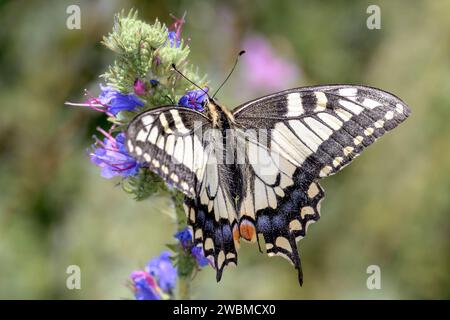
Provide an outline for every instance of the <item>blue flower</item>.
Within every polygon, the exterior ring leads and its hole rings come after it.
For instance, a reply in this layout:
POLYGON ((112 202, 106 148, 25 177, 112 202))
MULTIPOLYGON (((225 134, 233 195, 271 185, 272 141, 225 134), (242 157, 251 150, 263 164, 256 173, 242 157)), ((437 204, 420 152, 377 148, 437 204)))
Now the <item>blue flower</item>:
POLYGON ((174 47, 178 48, 180 46, 181 40, 180 41, 181 35, 182 27, 185 22, 185 18, 186 12, 181 19, 176 17, 173 15, 170 16, 174 19, 174 23, 169 27, 168 37, 170 45, 170 47, 174 47))
POLYGON ((183 248, 189 250, 190 254, 195 258, 197 262, 200 267, 203 267, 209 264, 209 260, 204 256, 204 253, 202 247, 194 246, 193 247, 192 235, 190 230, 187 226, 186 228, 182 230, 177 232, 174 236, 178 239, 183 248))
POLYGON ((176 238, 180 241, 181 245, 185 248, 190 247, 192 243, 192 235, 188 227, 186 227, 186 228, 182 230, 177 232, 174 236, 176 238))
POLYGON ((177 271, 176 267, 174 267, 170 258, 171 254, 167 251, 163 251, 160 256, 152 259, 148 262, 145 271, 134 271, 130 276, 135 297, 138 300, 154 300, 167 299, 171 296, 176 283, 177 271))
POLYGON ((204 90, 200 90, 200 89, 187 92, 178 102, 178 105, 184 107, 200 111, 204 111, 204 104, 208 97, 207 96, 208 89, 207 86, 204 90))
POLYGON ((160 256, 152 259, 147 263, 146 271, 156 279, 159 286, 163 291, 169 293, 175 288, 177 275, 177 269, 174 267, 170 258, 171 254, 169 251, 163 251, 160 256))
POLYGON ((209 264, 209 260, 204 256, 203 248, 199 246, 196 246, 192 248, 191 251, 192 256, 194 256, 197 262, 200 267, 203 267, 209 264))
POLYGON ((170 43, 170 47, 174 47, 179 48, 181 41, 177 35, 178 34, 174 31, 170 31, 168 34, 168 38, 170 43))
POLYGON ((136 107, 141 107, 145 105, 136 95, 132 94, 123 94, 119 92, 119 91, 108 86, 104 86, 100 85, 102 91, 98 98, 98 99, 102 105, 106 106, 107 109, 111 114, 116 115, 122 111, 130 111, 135 110, 136 107))
POLYGON ((155 79, 151 79, 150 82, 150 83, 152 87, 156 87, 159 83, 159 81, 155 79))
POLYGON ((125 145, 125 137, 124 133, 119 133, 115 138, 111 135, 103 130, 99 128, 98 129, 105 137, 103 141, 96 138, 96 142, 94 145, 94 150, 90 155, 91 161, 102 169, 101 174, 104 177, 109 179, 116 176, 126 177, 137 174, 141 166, 127 151, 125 145))
POLYGON ((130 277, 132 281, 132 285, 134 293, 136 300, 160 300, 162 297, 161 289, 158 286, 155 280, 151 275, 144 271, 136 271, 131 273, 130 277))

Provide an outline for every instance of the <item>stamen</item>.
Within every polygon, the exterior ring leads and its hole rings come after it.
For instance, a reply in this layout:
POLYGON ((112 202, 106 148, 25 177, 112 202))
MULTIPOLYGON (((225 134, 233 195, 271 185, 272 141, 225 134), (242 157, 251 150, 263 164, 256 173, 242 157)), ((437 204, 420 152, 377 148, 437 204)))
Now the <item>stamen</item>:
POLYGON ((104 130, 100 127, 95 128, 111 141, 114 142, 116 141, 114 137, 109 133, 104 130))
POLYGON ((174 30, 175 30, 177 40, 181 39, 180 38, 182 25, 185 23, 185 17, 187 13, 186 11, 185 11, 181 19, 178 18, 172 14, 169 15, 175 20, 173 24, 172 24, 170 28, 174 30))
POLYGON ((85 94, 88 98, 87 102, 89 103, 89 107, 90 107, 94 110, 101 112, 103 112, 109 116, 110 117, 115 117, 114 114, 110 113, 109 110, 110 106, 107 105, 102 103, 101 102, 98 98, 93 96, 86 88, 85 90, 85 94), (104 108, 105 109, 101 109, 99 108, 100 106, 104 108), (94 100, 95 104, 92 103, 94 100))
POLYGON ((95 139, 95 144, 99 144, 101 147, 105 148, 105 146, 104 142, 97 137, 98 136, 93 135, 94 141, 95 139))

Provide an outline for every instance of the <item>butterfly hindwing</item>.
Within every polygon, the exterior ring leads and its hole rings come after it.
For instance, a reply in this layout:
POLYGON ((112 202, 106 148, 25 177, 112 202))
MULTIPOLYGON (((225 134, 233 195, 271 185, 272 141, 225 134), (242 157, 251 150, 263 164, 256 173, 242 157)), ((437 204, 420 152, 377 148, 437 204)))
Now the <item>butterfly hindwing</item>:
POLYGON ((268 207, 257 212, 256 225, 256 232, 262 234, 264 238, 267 254, 270 256, 278 255, 283 257, 290 261, 298 271, 299 283, 302 284, 303 280, 300 257, 297 248, 296 242, 305 236, 310 224, 316 222, 320 217, 320 202, 324 196, 323 190, 317 182, 307 182, 297 175, 294 185, 286 189, 286 196, 278 199, 278 205, 276 209, 268 207))
POLYGON ((193 199, 186 197, 184 205, 189 225, 191 226, 194 237, 194 245, 200 245, 204 250, 204 254, 217 271, 216 275, 217 281, 220 281, 225 266, 230 265, 237 265, 237 253, 238 245, 236 235, 237 220, 236 219, 231 222, 226 218, 215 219, 214 213, 209 212, 207 205, 201 203, 199 198, 193 199))
MULTIPOLYGON (((205 133, 204 139, 209 151, 208 159, 201 182, 197 191, 197 196, 192 199, 186 199, 185 203, 189 209, 189 223, 193 228, 195 243, 202 243, 205 255, 211 261, 217 272, 217 282, 221 279, 223 268, 230 263, 237 264, 237 253, 239 236, 237 232, 237 226, 239 221, 239 217, 237 213, 235 200, 241 185, 241 177, 240 172, 234 164, 226 164, 223 158, 226 154, 223 144, 223 138, 221 130, 216 130, 211 133, 205 133)), ((227 151, 233 152, 234 147, 227 151)))

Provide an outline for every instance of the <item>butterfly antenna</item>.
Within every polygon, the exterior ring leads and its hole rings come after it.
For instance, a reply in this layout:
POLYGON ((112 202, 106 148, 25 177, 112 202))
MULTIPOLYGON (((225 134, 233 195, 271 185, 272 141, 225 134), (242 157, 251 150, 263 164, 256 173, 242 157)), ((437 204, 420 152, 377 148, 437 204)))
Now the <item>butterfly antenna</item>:
POLYGON ((240 51, 236 58, 233 66, 231 70, 226 78, 219 87, 213 95, 212 97, 214 100, 214 98, 223 86, 228 80, 232 74, 236 67, 240 56, 244 54, 246 52, 243 50, 241 51, 240 51))
POLYGON ((212 100, 212 99, 206 91, 191 80, 185 76, 182 72, 177 69, 175 64, 173 63, 171 64, 172 68, 180 75, 190 83, 199 89, 207 95, 210 100, 212 100))

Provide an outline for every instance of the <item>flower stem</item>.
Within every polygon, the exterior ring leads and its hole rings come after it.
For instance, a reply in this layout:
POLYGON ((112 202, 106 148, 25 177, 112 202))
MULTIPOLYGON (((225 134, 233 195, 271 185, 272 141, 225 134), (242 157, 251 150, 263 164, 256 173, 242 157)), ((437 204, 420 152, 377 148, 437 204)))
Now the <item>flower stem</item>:
POLYGON ((178 288, 177 299, 180 300, 189 300, 190 298, 190 279, 186 277, 180 277, 179 275, 178 282, 178 288))
MULTIPOLYGON (((176 298, 180 300, 190 300, 190 291, 192 275, 193 270, 190 268, 185 268, 181 266, 189 265, 189 255, 186 255, 181 246, 178 253, 178 268, 177 277, 178 275, 177 288, 178 288, 176 298)), ((187 225, 187 221, 183 206, 184 196, 181 192, 177 191, 172 191, 171 193, 172 201, 174 202, 176 215, 177 231, 183 230, 187 225)))

